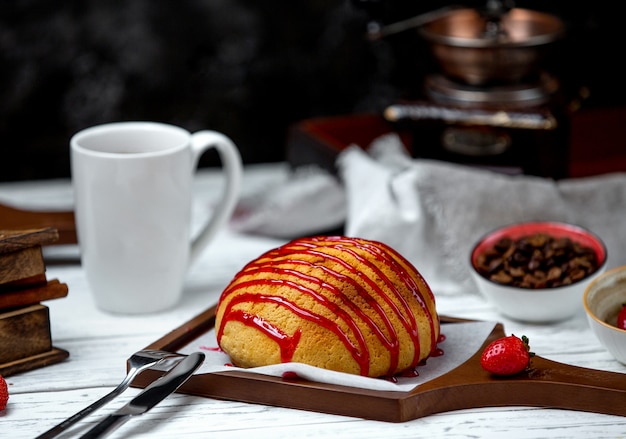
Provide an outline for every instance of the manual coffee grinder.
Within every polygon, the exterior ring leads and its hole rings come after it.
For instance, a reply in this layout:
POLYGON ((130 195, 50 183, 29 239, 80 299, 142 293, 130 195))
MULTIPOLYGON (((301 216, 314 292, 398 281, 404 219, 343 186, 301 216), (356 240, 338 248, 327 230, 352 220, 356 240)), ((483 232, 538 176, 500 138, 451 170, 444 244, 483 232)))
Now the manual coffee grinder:
POLYGON ((567 176, 568 149, 568 106, 558 77, 544 68, 553 47, 564 36, 564 25, 558 17, 535 11, 510 7, 499 1, 489 1, 484 9, 464 8, 445 8, 430 14, 416 29, 428 44, 438 70, 425 74, 422 97, 392 104, 384 112, 385 118, 403 129, 411 130, 413 140, 412 152, 415 157, 430 158, 488 168, 510 174, 526 174, 560 179, 567 176))

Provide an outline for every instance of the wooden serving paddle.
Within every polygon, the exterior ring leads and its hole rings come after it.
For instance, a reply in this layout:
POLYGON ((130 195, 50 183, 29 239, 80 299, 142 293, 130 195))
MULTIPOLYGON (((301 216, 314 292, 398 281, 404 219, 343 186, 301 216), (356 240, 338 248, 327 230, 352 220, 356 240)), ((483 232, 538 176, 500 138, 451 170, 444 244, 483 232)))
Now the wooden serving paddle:
MULTIPOLYGON (((566 409, 626 416, 626 374, 590 369, 559 363, 537 356, 532 358, 532 367, 526 372, 510 377, 496 377, 483 370, 480 364, 481 354, 488 343, 505 335, 503 324, 498 323, 481 348, 467 361, 451 371, 408 392, 379 391, 312 382, 300 379, 289 379, 235 371, 195 375, 179 390, 184 393, 214 398, 277 406, 391 422, 404 422, 437 413, 470 408, 506 406, 527 406, 566 409)), ((147 347, 175 352, 214 327, 215 319, 215 307, 211 307, 147 347)), ((134 381, 133 386, 144 387, 157 378, 160 372, 147 370, 134 381)), ((465 320, 441 316, 442 332, 445 327, 465 320)))

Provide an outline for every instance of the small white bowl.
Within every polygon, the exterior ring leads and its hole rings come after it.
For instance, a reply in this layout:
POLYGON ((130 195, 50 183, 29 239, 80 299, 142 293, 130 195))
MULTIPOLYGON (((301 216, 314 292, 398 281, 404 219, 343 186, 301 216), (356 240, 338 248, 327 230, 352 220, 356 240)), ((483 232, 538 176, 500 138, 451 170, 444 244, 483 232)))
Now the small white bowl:
POLYGON ((607 254, 606 247, 599 237, 584 228, 566 223, 541 221, 520 223, 509 225, 490 232, 478 241, 471 253, 471 271, 474 279, 481 293, 504 315, 516 320, 539 323, 545 323, 563 320, 571 317, 581 310, 581 300, 586 286, 606 269, 607 254), (482 253, 492 248, 496 242, 505 237, 515 240, 537 233, 543 233, 558 238, 568 237, 574 242, 589 247, 595 252, 598 265, 597 270, 578 281, 568 285, 542 288, 527 288, 499 283, 484 277, 477 269, 478 260, 482 253))
POLYGON ((626 330, 619 329, 616 325, 617 314, 626 302, 626 266, 621 266, 607 271, 588 285, 585 291, 583 302, 590 328, 603 346, 620 362, 626 365, 626 330))

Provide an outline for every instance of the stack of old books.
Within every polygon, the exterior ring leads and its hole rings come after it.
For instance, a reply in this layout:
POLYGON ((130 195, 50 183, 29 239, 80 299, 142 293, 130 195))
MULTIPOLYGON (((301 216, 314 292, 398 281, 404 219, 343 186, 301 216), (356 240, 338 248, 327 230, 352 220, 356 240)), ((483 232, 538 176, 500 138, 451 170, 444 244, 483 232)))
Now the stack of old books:
POLYGON ((28 230, 0 230, 0 375, 6 376, 55 363, 67 358, 68 352, 52 346, 49 310, 42 302, 67 296, 68 286, 55 279, 47 280, 46 267, 42 252, 42 246, 58 240, 58 231, 52 228, 28 230))

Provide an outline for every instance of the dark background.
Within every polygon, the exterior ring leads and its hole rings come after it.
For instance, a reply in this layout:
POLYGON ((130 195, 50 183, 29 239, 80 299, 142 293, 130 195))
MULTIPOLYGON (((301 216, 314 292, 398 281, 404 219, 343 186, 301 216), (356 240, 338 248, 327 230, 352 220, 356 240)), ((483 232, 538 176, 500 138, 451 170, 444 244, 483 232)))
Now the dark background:
MULTIPOLYGON (((17 0, 0 2, 0 180, 40 179, 69 176, 68 140, 74 132, 91 125, 119 120, 153 120, 177 124, 192 131, 207 128, 219 130, 231 137, 240 148, 245 163, 284 161, 288 126, 305 118, 380 111, 395 100, 410 95, 420 88, 422 75, 433 69, 427 48, 416 32, 405 32, 374 43, 363 37, 367 23, 374 17, 386 24, 453 3, 444 1, 280 0, 185 0, 173 1, 135 0, 123 1, 71 0, 60 2, 45 0, 17 0)), ((573 92, 584 87, 591 92, 583 108, 622 106, 626 101, 623 60, 623 18, 609 0, 590 2, 541 1, 517 1, 516 6, 553 13, 566 21, 567 37, 553 61, 563 81, 573 92)), ((217 158, 207 155, 201 164, 213 166, 217 158)), ((483 2, 469 1, 462 5, 483 6, 483 2)))

